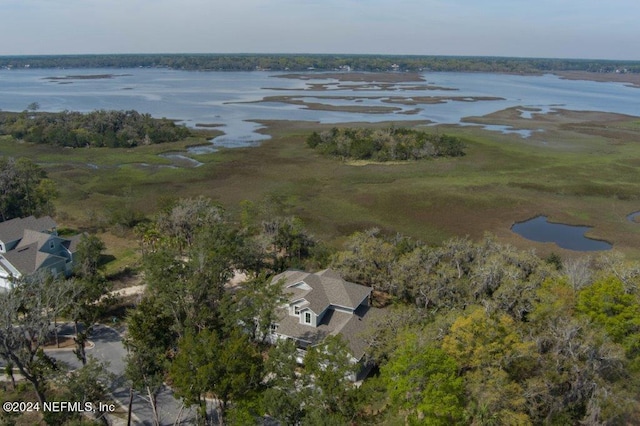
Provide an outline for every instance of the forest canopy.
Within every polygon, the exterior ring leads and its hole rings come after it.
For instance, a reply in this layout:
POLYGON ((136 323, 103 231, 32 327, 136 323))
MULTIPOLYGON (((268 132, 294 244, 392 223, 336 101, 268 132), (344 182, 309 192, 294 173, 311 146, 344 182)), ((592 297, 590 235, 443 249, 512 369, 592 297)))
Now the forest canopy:
POLYGON ((53 214, 54 209, 53 202, 57 195, 56 185, 52 180, 48 179, 45 171, 40 167, 27 158, 14 159, 0 156, 0 221, 33 215, 38 216, 53 214))
POLYGON ((393 161, 416 160, 424 158, 447 157, 456 157, 465 155, 464 144, 459 138, 443 134, 433 134, 415 130, 391 127, 384 129, 344 128, 340 129, 336 128, 321 133, 313 132, 307 139, 307 144, 322 154, 347 159, 383 161, 393 161))
POLYGON ((114 54, 110 55, 17 56, 0 57, 0 68, 125 68, 152 67, 188 70, 241 71, 267 70, 276 71, 324 71, 349 68, 355 71, 447 71, 470 72, 510 72, 533 73, 556 71, 567 71, 612 72, 622 69, 632 73, 640 72, 640 62, 635 61, 583 59, 483 57, 395 55, 280 54, 114 54))
POLYGON ((41 112, 36 112, 37 104, 33 104, 30 111, 24 111, 20 113, 0 112, 0 135, 7 135, 30 142, 69 147, 132 147, 140 145, 179 141, 189 136, 191 132, 187 127, 177 125, 174 121, 165 118, 157 119, 146 113, 142 114, 134 110, 126 111, 113 111, 101 110, 85 113, 65 111, 57 113, 41 112))

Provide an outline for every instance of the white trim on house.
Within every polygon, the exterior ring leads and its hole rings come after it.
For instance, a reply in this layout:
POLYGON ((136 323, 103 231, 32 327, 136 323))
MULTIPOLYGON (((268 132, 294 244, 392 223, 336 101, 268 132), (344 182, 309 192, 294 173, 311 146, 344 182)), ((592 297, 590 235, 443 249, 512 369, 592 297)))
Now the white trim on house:
POLYGON ((30 217, 13 219, 0 223, 0 287, 7 289, 13 288, 14 282, 22 277, 42 270, 49 271, 55 275, 62 273, 70 275, 73 268, 73 249, 78 241, 77 237, 70 239, 58 237, 55 222, 48 216, 37 219, 31 215, 30 217))
POLYGON ((282 305, 278 318, 274 323, 278 329, 271 329, 269 341, 274 343, 283 338, 293 339, 301 350, 319 344, 329 335, 339 335, 347 341, 354 364, 362 359, 367 345, 360 334, 369 327, 373 318, 381 314, 381 310, 369 306, 369 299, 372 288, 345 281, 335 271, 325 270, 317 273, 309 273, 302 271, 286 271, 273 278, 274 283, 283 282, 284 295, 289 297, 288 301, 282 305))

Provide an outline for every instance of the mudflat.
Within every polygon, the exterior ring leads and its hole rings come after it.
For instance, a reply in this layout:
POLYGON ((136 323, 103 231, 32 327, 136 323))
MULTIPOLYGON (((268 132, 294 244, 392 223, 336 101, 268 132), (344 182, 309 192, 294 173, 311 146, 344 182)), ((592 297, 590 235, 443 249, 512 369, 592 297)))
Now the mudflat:
POLYGON ((278 75, 274 77, 283 78, 305 80, 328 79, 335 79, 344 82, 385 82, 389 83, 410 82, 419 82, 426 81, 422 75, 418 73, 384 72, 380 73, 348 72, 343 73, 339 72, 333 73, 297 73, 278 75))
POLYGON ((640 88, 640 74, 636 73, 601 73, 581 71, 558 71, 553 73, 563 79, 572 80, 584 80, 602 82, 611 82, 628 83, 629 86, 640 88))

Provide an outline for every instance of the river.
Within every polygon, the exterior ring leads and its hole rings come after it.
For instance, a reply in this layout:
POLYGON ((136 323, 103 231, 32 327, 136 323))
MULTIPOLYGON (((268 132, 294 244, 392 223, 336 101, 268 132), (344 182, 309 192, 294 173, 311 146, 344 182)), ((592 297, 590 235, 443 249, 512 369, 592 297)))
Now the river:
MULTIPOLYGON (((639 89, 620 83, 563 80, 553 75, 530 76, 477 73, 423 73, 425 81, 387 84, 366 84, 314 78, 322 75, 313 73, 311 79, 278 78, 282 73, 258 72, 202 72, 147 68, 130 69, 40 69, 0 70, 0 110, 23 111, 30 103, 37 102, 41 111, 56 111, 69 110, 85 112, 98 109, 135 110, 157 117, 165 117, 178 120, 189 126, 218 124, 225 134, 215 139, 215 145, 231 147, 253 145, 268 137, 255 132, 261 127, 253 120, 301 120, 328 123, 427 120, 434 123, 460 123, 463 117, 484 115, 510 107, 520 106, 548 111, 554 108, 608 112, 637 115, 639 89), (260 102, 266 97, 294 97, 301 102, 320 104, 326 109, 352 107, 353 112, 309 109, 304 105, 279 102, 260 102), (419 102, 424 97, 438 97, 442 103, 419 102), (366 107, 377 107, 383 110, 375 114, 362 112, 366 107), (100 76, 104 78, 78 78, 73 76, 100 76), (501 100, 479 99, 493 96, 501 100), (416 100, 412 106, 407 100, 416 100)), ((508 128, 493 125, 490 130, 509 132, 508 128)), ((517 132, 526 138, 532 131, 517 132)))

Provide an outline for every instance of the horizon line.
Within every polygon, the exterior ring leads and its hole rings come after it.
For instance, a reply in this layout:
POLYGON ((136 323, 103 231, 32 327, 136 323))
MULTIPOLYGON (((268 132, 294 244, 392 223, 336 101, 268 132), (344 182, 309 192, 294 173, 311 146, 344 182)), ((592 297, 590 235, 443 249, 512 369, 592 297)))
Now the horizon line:
POLYGON ((73 57, 106 56, 219 56, 328 56, 351 57, 402 57, 425 58, 460 58, 479 59, 483 58, 488 59, 494 58, 505 59, 528 60, 561 60, 584 61, 617 62, 624 62, 639 63, 640 59, 616 59, 572 57, 517 56, 489 55, 454 55, 432 54, 400 54, 378 53, 281 53, 260 53, 238 52, 231 53, 201 52, 168 52, 154 53, 142 52, 132 53, 128 53, 55 53, 49 54, 45 53, 31 54, 0 54, 0 58, 19 58, 42 57, 73 57))

